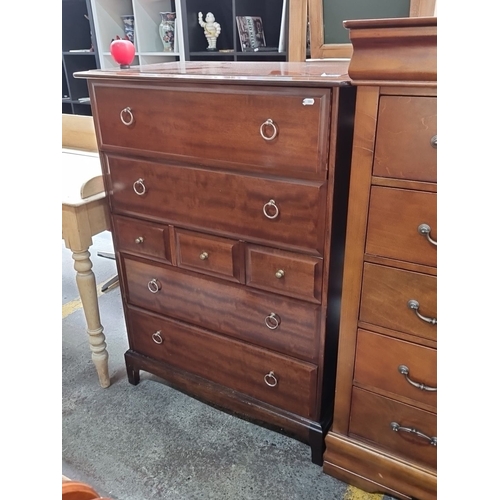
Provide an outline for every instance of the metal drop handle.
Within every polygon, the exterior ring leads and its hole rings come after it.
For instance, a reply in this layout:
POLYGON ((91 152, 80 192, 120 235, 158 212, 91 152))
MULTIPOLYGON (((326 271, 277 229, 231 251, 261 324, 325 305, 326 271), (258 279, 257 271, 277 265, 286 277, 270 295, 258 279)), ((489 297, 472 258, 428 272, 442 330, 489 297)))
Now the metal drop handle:
POLYGON ((141 235, 139 238, 138 236, 135 240, 135 243, 138 244, 142 244, 144 241, 144 239, 141 235))
POLYGON ((271 387, 275 387, 277 385, 278 381, 273 371, 270 371, 269 373, 264 376, 264 380, 267 385, 271 387))
POLYGON ((437 318, 427 317, 421 314, 420 315, 419 309, 420 305, 418 301, 412 299, 407 302, 408 307, 414 311, 418 318, 424 321, 433 325, 437 325, 437 318))
POLYGON ((414 387, 415 387, 421 390, 431 392, 435 392, 437 391, 437 387, 433 387, 427 386, 425 384, 412 381, 409 377, 410 370, 409 369, 406 365, 399 365, 398 370, 402 375, 404 375, 408 383, 414 387))
POLYGON ((274 219, 279 216, 279 211, 278 207, 273 199, 272 199, 263 206, 263 212, 266 217, 270 219, 274 219), (272 208, 272 212, 269 211, 269 208, 272 208))
POLYGON ((277 128, 275 124, 272 119, 271 120, 270 118, 261 124, 260 129, 260 133, 263 139, 267 141, 271 141, 272 140, 277 136, 278 132, 277 128), (270 136, 266 135, 265 131, 266 127, 271 127, 273 131, 271 135, 270 136))
POLYGON ((437 241, 431 238, 430 234, 431 232, 431 227, 427 224, 420 224, 417 229, 420 235, 426 236, 426 237, 429 242, 435 246, 437 246, 437 241))
POLYGON ((432 147, 437 149, 437 135, 435 135, 431 138, 430 143, 432 147))
POLYGON ((271 312, 264 320, 265 324, 269 329, 274 330, 278 328, 281 322, 281 320, 280 316, 273 312, 271 312))
POLYGON ((280 279, 284 277, 285 275, 285 271, 280 269, 281 270, 278 270, 275 274, 276 278, 280 279))
POLYGON ((163 343, 163 339, 161 335, 161 331, 158 331, 152 334, 152 340, 157 344, 161 344, 163 343))
POLYGON ((134 122, 135 120, 132 111, 130 107, 125 107, 127 108, 122 109, 120 113, 120 118, 123 124, 127 126, 131 126, 134 122))
POLYGON ((150 292, 156 294, 161 288, 161 283, 155 278, 151 280, 150 280, 147 285, 150 292))
POLYGON ((133 189, 136 194, 140 196, 143 196, 146 192, 146 187, 144 183, 144 179, 140 178, 134 182, 133 185, 133 189))
POLYGON ((200 255, 200 259, 203 260, 209 259, 208 258, 209 256, 207 252, 202 252, 200 255))
POLYGON ((391 422, 391 427, 393 431, 398 432, 400 431, 409 433, 414 434, 429 441, 428 445, 432 445, 437 447, 437 437, 430 437, 421 432, 414 428, 403 427, 401 426, 396 422, 391 422))

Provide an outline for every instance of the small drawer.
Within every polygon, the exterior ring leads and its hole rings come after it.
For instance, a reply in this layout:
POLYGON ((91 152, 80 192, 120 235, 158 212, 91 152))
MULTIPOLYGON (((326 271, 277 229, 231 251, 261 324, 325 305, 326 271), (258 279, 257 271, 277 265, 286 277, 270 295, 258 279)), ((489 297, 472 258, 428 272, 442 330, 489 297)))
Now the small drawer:
POLYGON ((400 96, 384 96, 380 98, 373 170, 375 176, 431 182, 437 182, 437 101, 435 97, 400 96))
POLYGON ((161 259, 171 263, 171 256, 169 240, 169 234, 170 228, 167 226, 163 226, 116 215, 113 219, 113 227, 114 235, 118 244, 117 250, 143 256, 151 257, 161 259))
POLYGON ((400 331, 435 341, 437 340, 437 280, 435 276, 368 263, 364 263, 360 313, 360 321, 400 331))
POLYGON ((224 282, 169 266, 163 266, 142 262, 123 257, 124 281, 128 301, 132 305, 153 311, 206 328, 288 355, 307 361, 316 362, 319 356, 320 344, 320 306, 274 294, 270 294, 250 289, 246 286, 228 282, 224 282))
POLYGON ((133 350, 174 367, 197 375, 274 406, 308 418, 314 418, 317 380, 317 366, 302 362, 283 356, 185 324, 154 315, 136 311, 128 311, 130 344, 133 350))
POLYGON ((244 282, 244 256, 243 251, 244 245, 242 242, 184 230, 176 228, 175 235, 177 258, 177 263, 178 267, 196 271, 231 281, 244 282))
POLYGON ((249 286, 317 303, 321 303, 322 265, 322 259, 269 248, 246 245, 246 282, 249 286))
POLYGON ((436 414, 422 410, 370 392, 354 387, 352 395, 351 417, 349 427, 349 435, 369 441, 379 447, 403 458, 433 468, 437 468, 437 419, 436 414))
POLYGON ((373 186, 371 190, 366 246, 366 252, 370 254, 435 267, 437 263, 437 197, 436 193, 373 186))
POLYGON ((216 85, 172 85, 168 87, 119 85, 94 82, 93 87, 97 111, 98 134, 103 150, 128 152, 142 150, 168 159, 205 165, 213 168, 261 172, 297 177, 325 179, 328 160, 328 141, 330 124, 331 90, 326 88, 220 86, 216 85))
POLYGON ((326 182, 306 181, 299 182, 285 179, 263 178, 176 165, 171 165, 112 156, 108 156, 110 199, 113 213, 143 218, 156 222, 182 226, 187 229, 204 231, 208 228, 217 235, 245 239, 253 239, 257 243, 270 241, 274 245, 318 253, 323 253, 326 211, 326 182))
POLYGON ((354 379, 355 384, 364 386, 376 392, 381 391, 388 392, 390 397, 404 397, 409 404, 424 405, 432 411, 436 411, 437 399, 437 350, 427 347, 363 330, 358 330, 354 379))

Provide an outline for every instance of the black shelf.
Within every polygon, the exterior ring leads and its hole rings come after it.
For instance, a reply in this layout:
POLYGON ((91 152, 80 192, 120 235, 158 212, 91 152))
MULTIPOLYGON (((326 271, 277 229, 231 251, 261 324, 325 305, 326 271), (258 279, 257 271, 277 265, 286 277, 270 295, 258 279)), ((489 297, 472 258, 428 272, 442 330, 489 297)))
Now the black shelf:
POLYGON ((80 103, 77 99, 88 96, 87 80, 76 79, 72 76, 75 72, 99 68, 98 55, 94 49, 97 45, 95 41, 90 0, 62 0, 62 113, 91 115, 91 106, 87 103, 80 103), (79 52, 70 52, 77 49, 79 52), (83 52, 80 50, 89 50, 83 52))

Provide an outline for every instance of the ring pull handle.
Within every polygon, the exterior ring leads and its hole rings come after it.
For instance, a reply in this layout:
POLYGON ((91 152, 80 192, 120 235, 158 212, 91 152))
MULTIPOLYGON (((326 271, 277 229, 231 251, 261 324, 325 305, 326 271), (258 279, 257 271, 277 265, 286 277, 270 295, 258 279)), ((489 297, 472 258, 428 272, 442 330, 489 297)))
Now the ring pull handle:
POLYGON ((408 307, 414 311, 418 318, 424 321, 433 325, 437 325, 437 318, 427 317, 421 314, 420 315, 419 308, 420 306, 418 301, 412 299, 407 302, 408 307))
POLYGON ((133 189, 136 194, 140 196, 143 196, 146 192, 146 187, 144 183, 144 179, 140 178, 141 179, 136 180, 133 185, 133 189))
POLYGON ((276 126, 272 119, 268 119, 260 125, 260 133, 263 139, 267 141, 270 141, 274 139, 277 135, 278 131, 276 126), (271 127, 272 129, 272 134, 270 135, 266 135, 265 131, 267 127, 271 127))
POLYGON ((277 385, 278 381, 273 371, 270 371, 269 373, 264 376, 265 383, 270 387, 274 387, 277 385))
POLYGON ((437 247, 437 241, 432 239, 430 235, 431 231, 431 229, 429 225, 425 224, 420 224, 417 229, 420 234, 426 236, 427 240, 432 244, 437 247))
POLYGON ((265 216, 269 219, 273 219, 277 218, 279 214, 279 210, 278 207, 273 199, 272 199, 263 206, 263 212, 265 216))
POLYGON ((135 240, 135 243, 138 244, 142 244, 144 241, 144 239, 141 235, 139 238, 138 236, 135 240))
POLYGON ((200 259, 202 260, 204 260, 208 259, 209 256, 207 252, 206 253, 205 251, 200 254, 200 259))
POLYGON ((134 122, 134 117, 132 113, 132 111, 130 107, 125 107, 127 108, 122 109, 120 113, 120 118, 123 124, 127 126, 131 126, 134 122))
POLYGON ((274 330, 278 328, 281 322, 281 320, 280 316, 273 312, 272 311, 265 319, 265 324, 269 329, 274 330))
POLYGON ((415 387, 421 390, 431 392, 435 392, 437 391, 437 387, 433 387, 427 386, 425 384, 412 381, 409 377, 410 370, 409 369, 406 365, 399 365, 398 370, 402 375, 404 375, 408 383, 414 387, 415 387))
POLYGON ((161 283, 155 278, 151 280, 150 280, 147 285, 150 292, 156 294, 161 288, 161 283))
POLYGON ((396 432, 400 432, 400 431, 409 433, 414 434, 420 437, 429 441, 428 445, 436 446, 437 448, 437 437, 430 437, 421 432, 414 428, 403 427, 401 426, 396 422, 391 422, 391 426, 392 430, 396 432))
POLYGON ((437 135, 435 135, 431 138, 430 142, 431 146, 436 149, 437 149, 437 135))
POLYGON ((156 332, 152 334, 152 340, 157 344, 161 344, 163 343, 163 339, 161 335, 161 331, 156 331, 156 332))
POLYGON ((280 279, 284 277, 285 275, 285 271, 281 269, 279 270, 275 273, 276 278, 280 279))

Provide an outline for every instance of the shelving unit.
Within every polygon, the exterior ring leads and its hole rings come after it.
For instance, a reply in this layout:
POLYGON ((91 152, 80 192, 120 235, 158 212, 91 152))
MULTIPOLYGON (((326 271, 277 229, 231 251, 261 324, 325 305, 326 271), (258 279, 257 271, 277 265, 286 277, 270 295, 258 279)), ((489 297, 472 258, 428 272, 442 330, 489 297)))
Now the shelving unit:
POLYGON ((123 39, 125 34, 121 16, 133 14, 134 18, 135 29, 134 38, 134 43, 136 50, 136 55, 132 64, 151 64, 185 59, 184 54, 183 31, 180 16, 181 9, 180 0, 90 0, 92 8, 101 69, 119 67, 110 54, 110 44, 118 36, 123 39), (161 19, 160 12, 176 12, 177 16, 176 33, 176 50, 172 52, 165 52, 159 33, 159 27, 161 19))
POLYGON ((95 40, 92 35, 93 31, 92 16, 89 0, 62 0, 62 112, 68 114, 74 114, 91 115, 90 102, 85 100, 89 97, 86 82, 72 77, 74 72, 99 68, 98 57, 95 49, 95 40))
MULTIPOLYGON (((182 0, 184 29, 187 34, 185 45, 187 60, 211 60, 258 61, 262 60, 277 61, 287 61, 287 52, 242 52, 236 21, 236 16, 257 16, 262 18, 267 47, 278 47, 279 43, 283 10, 285 8, 285 20, 288 20, 288 1, 284 5, 285 0, 182 0), (203 30, 198 22, 198 12, 202 12, 204 19, 207 12, 213 12, 216 21, 221 25, 221 32, 217 40, 217 48, 219 52, 206 51, 207 43, 203 30)), ((286 41, 288 37, 288 22, 285 22, 284 37, 286 41)))

